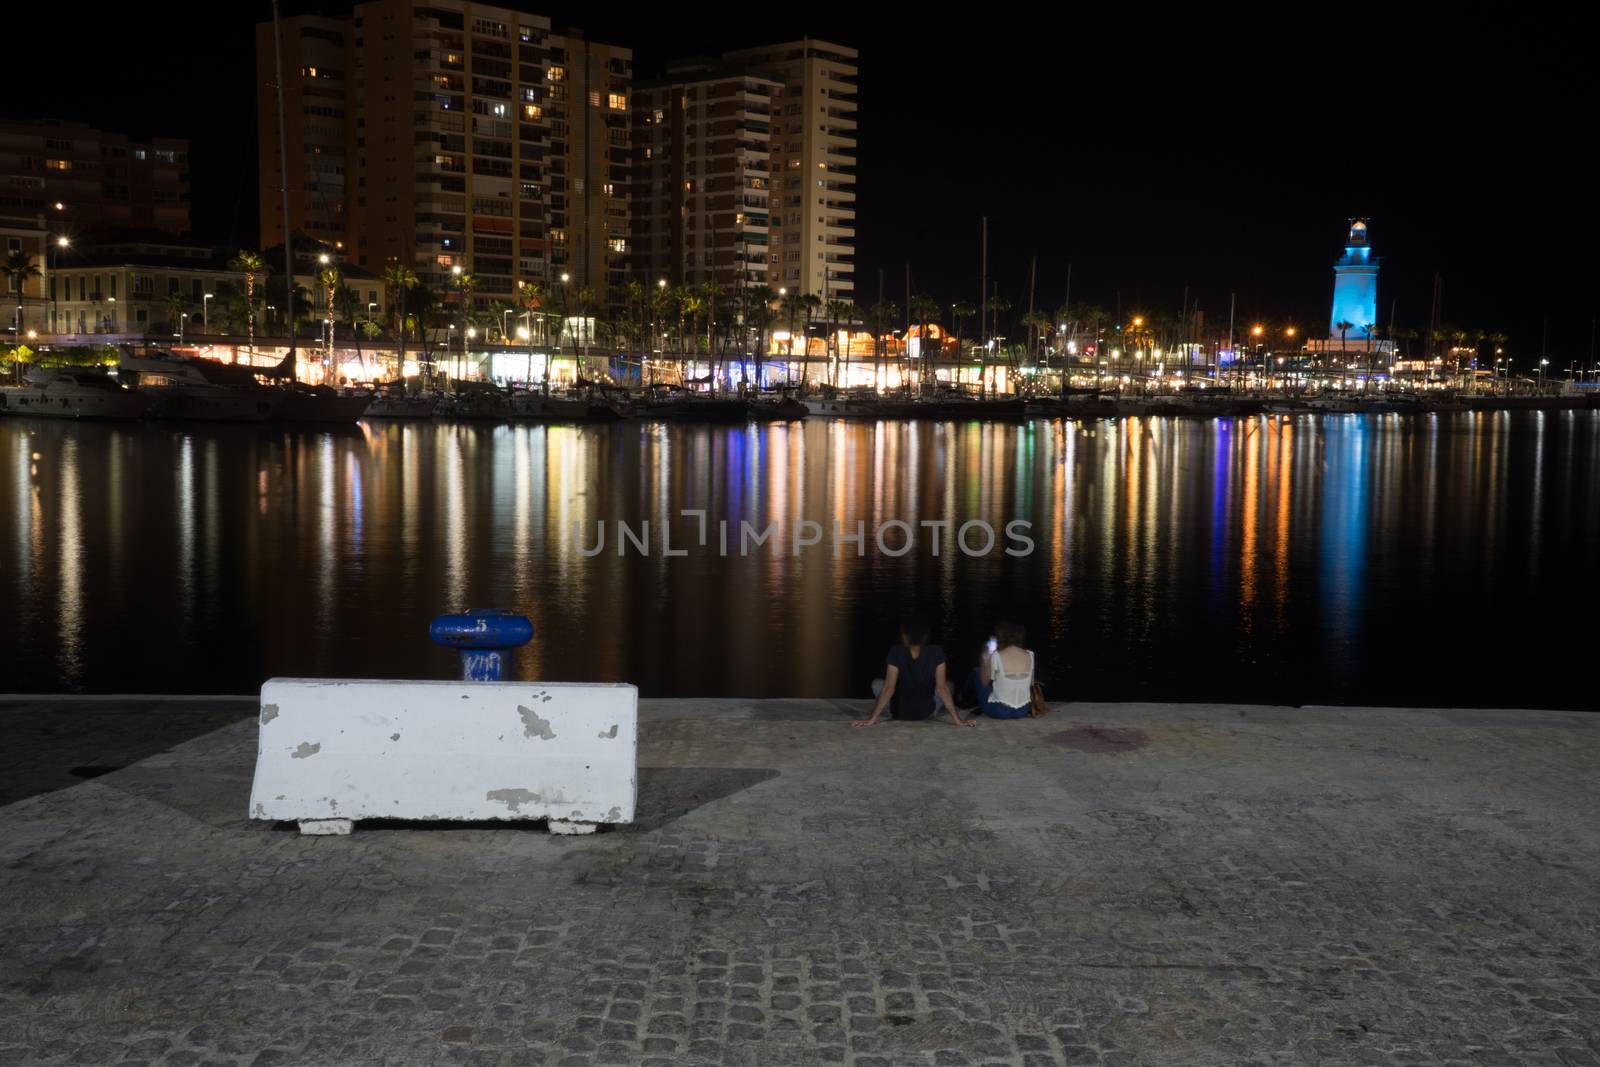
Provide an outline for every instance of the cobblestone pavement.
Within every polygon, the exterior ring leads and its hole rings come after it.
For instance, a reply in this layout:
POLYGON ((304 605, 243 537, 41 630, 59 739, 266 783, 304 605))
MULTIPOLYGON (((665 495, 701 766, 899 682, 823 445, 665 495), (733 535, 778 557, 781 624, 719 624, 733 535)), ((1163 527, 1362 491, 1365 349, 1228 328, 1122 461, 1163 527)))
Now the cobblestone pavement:
POLYGON ((336 1063, 873 1065, 1600 1062, 1600 715, 1070 704, 1051 717, 958 731, 944 723, 845 728, 849 706, 819 701, 645 701, 639 824, 588 838, 555 838, 535 827, 430 829, 376 825, 347 838, 310 838, 244 817, 254 743, 253 719, 207 734, 129 767, 0 808, 0 1063, 336 1063))

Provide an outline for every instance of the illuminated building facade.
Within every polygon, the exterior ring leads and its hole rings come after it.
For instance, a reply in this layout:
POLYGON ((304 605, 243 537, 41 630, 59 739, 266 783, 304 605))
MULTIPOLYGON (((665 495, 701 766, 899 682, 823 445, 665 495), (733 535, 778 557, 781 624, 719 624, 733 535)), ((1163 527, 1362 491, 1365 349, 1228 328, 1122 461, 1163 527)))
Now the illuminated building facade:
MULTIPOLYGON (((591 292, 597 305, 616 302, 628 251, 628 98, 633 64, 630 50, 596 43, 575 32, 553 33, 549 18, 462 0, 368 0, 343 19, 308 16, 283 20, 286 113, 290 117, 291 207, 296 229, 343 250, 347 261, 378 273, 401 262, 449 303, 462 299, 453 280, 468 272, 477 282, 469 298, 478 305, 511 300, 521 282, 591 292)), ((283 233, 276 164, 278 158, 272 26, 258 32, 261 157, 265 168, 261 207, 263 245, 282 243, 283 233)))
POLYGON ((726 53, 724 60, 762 73, 783 87, 781 97, 775 97, 771 114, 768 285, 829 300, 853 300, 855 287, 857 96, 858 53, 855 49, 811 39, 726 53))
POLYGON ((697 285, 711 280, 726 288, 781 286, 777 249, 770 241, 771 129, 783 100, 784 84, 761 74, 733 68, 677 68, 667 79, 635 87, 632 117, 635 268, 643 279, 665 280, 674 285, 697 285))
POLYGON ((72 235, 119 230, 156 230, 176 236, 190 229, 189 141, 181 138, 158 138, 142 141, 75 122, 0 119, 0 214, 27 217, 44 216, 50 231, 72 235))
POLYGON ((1379 261, 1371 255, 1367 219, 1351 219, 1344 255, 1334 265, 1335 278, 1330 323, 1329 341, 1366 343, 1372 337, 1377 325, 1377 282, 1379 261), (1339 326, 1341 321, 1350 325, 1342 332, 1339 326))

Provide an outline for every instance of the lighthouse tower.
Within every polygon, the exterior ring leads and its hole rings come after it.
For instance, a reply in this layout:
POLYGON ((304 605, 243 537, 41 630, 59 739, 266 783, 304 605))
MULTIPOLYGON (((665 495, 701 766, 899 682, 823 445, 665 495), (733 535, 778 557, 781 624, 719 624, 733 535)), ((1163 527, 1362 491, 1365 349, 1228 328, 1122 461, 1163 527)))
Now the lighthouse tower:
POLYGON ((1379 261, 1371 255, 1367 219, 1352 218, 1344 254, 1336 263, 1329 337, 1330 341, 1355 341, 1365 344, 1377 322, 1377 281, 1379 261), (1338 326, 1342 322, 1351 324, 1342 334, 1338 326))

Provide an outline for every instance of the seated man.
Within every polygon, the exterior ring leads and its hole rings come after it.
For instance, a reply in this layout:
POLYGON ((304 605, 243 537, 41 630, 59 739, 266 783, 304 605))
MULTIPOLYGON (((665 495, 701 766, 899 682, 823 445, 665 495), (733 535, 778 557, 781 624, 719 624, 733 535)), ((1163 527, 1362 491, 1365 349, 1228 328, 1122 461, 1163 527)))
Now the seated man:
POLYGON ((961 718, 947 685, 945 656, 941 646, 928 644, 928 625, 920 619, 902 623, 901 644, 894 646, 888 653, 885 677, 880 684, 874 683, 877 699, 869 718, 853 721, 852 727, 866 727, 876 724, 887 707, 896 720, 925 720, 935 716, 941 704, 949 711, 953 723, 958 726, 975 726, 975 720, 961 718))

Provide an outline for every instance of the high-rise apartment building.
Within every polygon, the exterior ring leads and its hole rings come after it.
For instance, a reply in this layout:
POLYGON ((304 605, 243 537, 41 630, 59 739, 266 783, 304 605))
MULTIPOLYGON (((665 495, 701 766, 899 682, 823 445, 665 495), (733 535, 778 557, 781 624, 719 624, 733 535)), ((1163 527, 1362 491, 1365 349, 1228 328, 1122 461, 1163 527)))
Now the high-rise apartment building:
POLYGON ((714 281, 725 287, 762 286, 781 273, 777 251, 770 241, 771 133, 774 109, 782 109, 783 84, 769 76, 730 66, 677 67, 666 79, 636 86, 633 105, 634 211, 635 267, 644 278, 665 279, 677 286, 714 281))
POLYGON ((726 53, 725 61, 763 72, 782 85, 781 108, 773 107, 770 134, 771 155, 769 285, 826 299, 852 299, 855 289, 857 50, 808 38, 799 41, 726 53))
MULTIPOLYGON (((295 230, 329 245, 347 249, 348 207, 347 175, 352 124, 347 88, 353 62, 350 20, 309 15, 285 20, 282 25, 283 95, 287 157, 295 162, 287 191, 295 230)), ((279 140, 273 24, 257 25, 258 129, 261 176, 259 203, 262 248, 284 243, 281 154, 279 140)))
MULTIPOLYGON (((283 20, 286 109, 291 124, 308 127, 288 145, 294 227, 344 249, 348 260, 376 272, 401 262, 447 299, 453 298, 457 268, 477 279, 473 299, 480 304, 511 298, 519 281, 592 293, 598 306, 619 300, 628 246, 627 149, 631 52, 551 30, 549 19, 504 8, 455 0, 368 0, 343 19, 308 17, 283 20), (320 89, 336 89, 343 115, 322 115, 320 89), (305 224, 331 225, 344 220, 337 232, 305 224), (336 136, 343 153, 330 151, 336 136), (310 130, 324 116, 330 124, 310 130)), ((278 159, 271 24, 258 37, 262 160, 278 159)), ((273 185, 262 192, 262 244, 282 239, 280 191, 273 185)), ((270 185, 276 170, 264 168, 270 185)))
POLYGON ((45 217, 52 232, 74 234, 120 230, 156 230, 177 235, 186 233, 190 227, 189 144, 186 139, 156 138, 144 141, 77 123, 31 120, 0 120, 0 214, 45 217))
POLYGON ((854 290, 857 52, 842 46, 807 40, 729 53, 718 61, 677 64, 663 79, 636 87, 633 113, 636 264, 641 273, 669 278, 675 284, 694 284, 714 278, 722 285, 759 285, 831 299, 850 299, 854 290))

